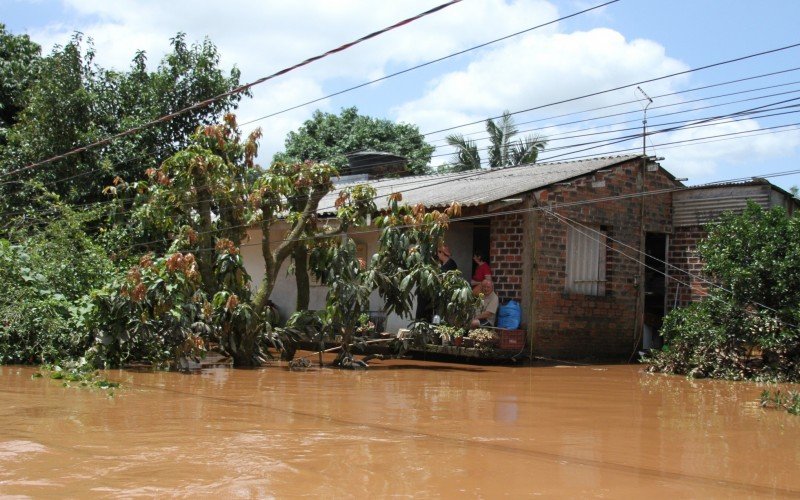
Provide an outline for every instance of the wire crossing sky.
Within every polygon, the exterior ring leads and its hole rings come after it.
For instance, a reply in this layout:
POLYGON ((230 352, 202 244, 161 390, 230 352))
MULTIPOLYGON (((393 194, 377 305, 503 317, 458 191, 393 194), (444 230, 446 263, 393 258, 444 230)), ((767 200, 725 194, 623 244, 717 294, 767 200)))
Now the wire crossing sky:
MULTIPOLYGON (((566 159, 636 150, 642 139, 626 139, 641 121, 644 99, 628 87, 571 102, 555 103, 673 74, 677 76, 641 85, 654 100, 647 113, 662 107, 681 114, 664 122, 732 115, 710 127, 685 127, 648 138, 648 153, 664 156, 663 167, 692 184, 794 169, 800 161, 800 135, 795 114, 766 113, 734 117, 736 111, 778 100, 755 88, 774 88, 773 94, 795 90, 800 49, 789 49, 697 72, 683 72, 720 62, 796 44, 800 1, 774 0, 762 9, 742 0, 718 2, 623 0, 565 19, 560 19, 602 3, 567 0, 467 0, 253 88, 253 97, 239 103, 239 123, 254 121, 265 130, 259 161, 264 166, 282 147, 286 133, 297 128, 316 109, 337 113, 343 107, 357 106, 362 114, 416 124, 422 132, 451 129, 477 139, 480 147, 485 147, 484 121, 507 110, 514 112, 520 129, 554 139, 540 157, 566 159), (751 95, 725 99, 719 96, 745 91, 762 101, 740 102, 751 95), (585 152, 577 152, 593 137, 601 142, 585 152), (713 86, 733 80, 723 90, 713 86)), ((118 2, 77 2, 70 0, 16 0, 5 5, 1 20, 13 34, 27 33, 48 53, 54 44, 64 44, 76 30, 94 40, 98 62, 105 68, 127 70, 136 50, 144 50, 154 66, 168 49, 169 39, 181 30, 191 42, 208 38, 219 47, 222 68, 239 67, 244 82, 252 82, 320 53, 442 5, 443 1, 417 0, 384 3, 376 10, 372 2, 268 1, 257 3, 235 0, 221 4, 205 1, 122 0, 118 2)), ((438 147, 432 163, 445 163, 451 158, 440 133, 426 138, 438 147)), ((774 179, 783 188, 800 185, 798 174, 774 179)))

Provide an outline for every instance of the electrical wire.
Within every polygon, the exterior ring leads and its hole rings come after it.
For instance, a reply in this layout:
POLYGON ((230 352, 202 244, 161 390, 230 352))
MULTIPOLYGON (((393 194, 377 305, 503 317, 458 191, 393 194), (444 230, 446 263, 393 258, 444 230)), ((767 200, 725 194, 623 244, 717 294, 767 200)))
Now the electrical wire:
POLYGON ((562 21, 609 5, 620 0, 612 0, 607 2, 528 28, 454 53, 449 54, 403 70, 369 81, 299 104, 244 122, 242 125, 247 125, 291 111, 333 97, 347 93, 351 91, 401 75, 451 58, 521 35, 562 21))
MULTIPOLYGON (((509 114, 514 115, 557 105, 589 98, 623 89, 654 82, 682 75, 700 71, 757 57, 795 48, 800 47, 800 43, 797 43, 773 49, 751 54, 710 64, 703 66, 631 83, 596 92, 590 93, 575 97, 565 99, 517 111, 509 114)), ((483 123, 486 119, 453 126, 424 133, 425 136, 435 134, 481 123, 483 123)), ((487 119, 497 119, 503 116, 499 115, 487 119)))
MULTIPOLYGON (((680 122, 684 124, 679 127, 674 127, 652 132, 647 135, 677 130, 683 128, 695 128, 703 125, 707 122, 735 116, 742 116, 762 110, 761 112, 767 108, 780 104, 797 100, 797 99, 786 100, 767 104, 753 108, 738 111, 724 115, 718 115, 702 119, 698 121, 691 120, 680 122), (685 122, 695 122, 693 123, 683 123, 685 122)), ((592 149, 636 138, 641 137, 641 134, 633 134, 617 140, 609 142, 604 140, 599 141, 587 142, 576 145, 572 145, 556 148, 550 148, 547 152, 552 152, 557 150, 570 149, 580 146, 592 144, 596 144, 594 147, 585 149, 592 149)), ((682 141, 677 141, 673 143, 665 143, 658 146, 669 145, 691 141, 708 139, 709 137, 704 137, 682 141)), ((710 137, 721 137, 726 135, 747 134, 752 131, 743 131, 734 133, 715 136, 710 137)), ((778 128, 790 126, 794 126, 796 124, 789 124, 770 128, 778 128)), ((118 200, 109 200, 109 204, 115 204, 119 205, 118 200)), ((574 155, 574 151, 557 156, 574 155)), ((629 148, 626 150, 620 150, 619 152, 639 149, 637 148, 629 148)), ((185 203, 185 206, 191 206, 195 201, 185 203)), ((419 182, 415 179, 410 179, 409 182, 414 183, 419 182)), ((60 213, 62 209, 55 209, 54 211, 60 213)), ((670 123, 678 123, 676 122, 670 122, 660 125, 666 125, 670 123)), ((134 199, 129 199, 132 204, 134 199)), ((369 164, 367 166, 361 168, 369 168, 369 164)), ((611 131, 615 133, 620 131, 611 131)), ((763 131, 764 129, 758 129, 763 131)))

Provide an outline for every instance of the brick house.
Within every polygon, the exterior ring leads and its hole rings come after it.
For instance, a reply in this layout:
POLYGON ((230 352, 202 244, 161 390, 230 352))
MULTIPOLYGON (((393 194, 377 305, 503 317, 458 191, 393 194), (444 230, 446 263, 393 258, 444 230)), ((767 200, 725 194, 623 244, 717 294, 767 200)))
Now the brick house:
MULTIPOLYGON (((666 281, 647 274, 641 252, 665 259, 672 226, 672 191, 682 185, 651 158, 631 155, 466 172, 368 181, 378 192, 377 202, 379 210, 390 193, 400 192, 408 204, 424 203, 428 208, 445 207, 454 201, 462 204, 462 217, 453 222, 445 238, 462 273, 470 278, 473 252, 488 254, 497 293, 503 302, 513 299, 522 305, 523 321, 535 355, 558 358, 627 359, 642 343, 642 333, 661 321, 666 293, 666 281)), ((295 294, 291 275, 278 282, 272 298, 285 317, 293 311, 295 294)), ((245 264, 256 283, 264 265, 256 247, 242 248, 245 264)), ((377 249, 377 234, 362 231, 353 236, 366 258, 377 249)), ((325 287, 312 287, 310 308, 317 309, 324 305, 325 287)), ((409 318, 388 317, 386 331, 407 326, 409 318)), ((321 215, 334 205, 335 191, 320 202, 321 215)), ((383 307, 376 293, 370 306, 377 311, 383 307)), ((253 229, 250 241, 259 241, 260 235, 253 229)))

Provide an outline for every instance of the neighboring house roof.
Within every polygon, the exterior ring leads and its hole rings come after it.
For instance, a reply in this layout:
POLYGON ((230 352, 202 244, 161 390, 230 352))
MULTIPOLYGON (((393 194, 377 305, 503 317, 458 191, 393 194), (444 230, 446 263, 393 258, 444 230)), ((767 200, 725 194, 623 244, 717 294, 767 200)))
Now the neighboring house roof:
POLYGON ((748 201, 756 203, 766 210, 781 205, 791 214, 800 208, 800 201, 790 193, 762 178, 755 178, 748 181, 712 184, 687 188, 673 194, 673 222, 676 227, 703 225, 716 219, 726 212, 741 213, 747 205, 748 201))
MULTIPOLYGON (((427 207, 445 207, 456 201, 463 206, 476 206, 490 203, 523 193, 566 181, 637 158, 641 155, 625 155, 564 162, 530 164, 507 168, 473 170, 464 172, 418 176, 378 180, 367 182, 378 192, 375 201, 379 211, 388 208, 387 196, 393 193, 402 193, 403 202, 413 206, 421 202, 427 207)), ((364 182, 353 183, 339 184, 319 203, 319 213, 332 213, 335 200, 342 189, 364 182)))

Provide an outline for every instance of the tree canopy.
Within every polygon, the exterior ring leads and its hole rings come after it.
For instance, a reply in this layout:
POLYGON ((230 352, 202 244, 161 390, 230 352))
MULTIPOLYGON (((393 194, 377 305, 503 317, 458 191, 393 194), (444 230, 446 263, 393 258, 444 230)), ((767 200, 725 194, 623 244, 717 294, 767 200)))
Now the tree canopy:
POLYGON ((18 114, 25 106, 25 98, 26 92, 35 78, 36 68, 36 63, 40 60, 41 48, 26 35, 14 35, 8 32, 4 24, 0 23, 0 146, 4 143, 7 129, 16 123, 18 114))
POLYGON ((285 142, 285 151, 275 155, 275 160, 287 162, 309 160, 330 163, 343 175, 361 173, 349 171, 346 154, 362 151, 378 151, 392 153, 407 158, 409 170, 416 174, 425 173, 432 154, 435 148, 426 142, 416 126, 402 123, 398 124, 388 120, 359 115, 356 107, 342 109, 339 115, 318 111, 297 130, 289 133, 285 142))
MULTIPOLYGON (((219 53, 209 40, 189 46, 181 32, 171 40, 172 51, 165 56, 155 71, 148 70, 145 52, 137 52, 129 71, 109 71, 96 64, 94 45, 77 33, 64 47, 57 47, 47 56, 35 61, 38 48, 24 37, 15 37, 2 32, 5 49, 0 57, 12 58, 11 63, 0 66, 11 68, 11 80, 2 79, 2 100, 6 130, 6 142, 0 141, 0 173, 15 172, 26 165, 64 153, 148 122, 234 88, 239 82, 239 71, 234 67, 227 77, 219 67, 219 53)), ((69 203, 81 204, 102 200, 101 190, 116 176, 133 180, 186 145, 191 134, 198 125, 214 123, 226 112, 236 107, 242 95, 235 95, 120 139, 102 147, 86 151, 25 171, 9 175, 0 193, 6 208, 28 206, 44 192, 53 193, 69 203)))

